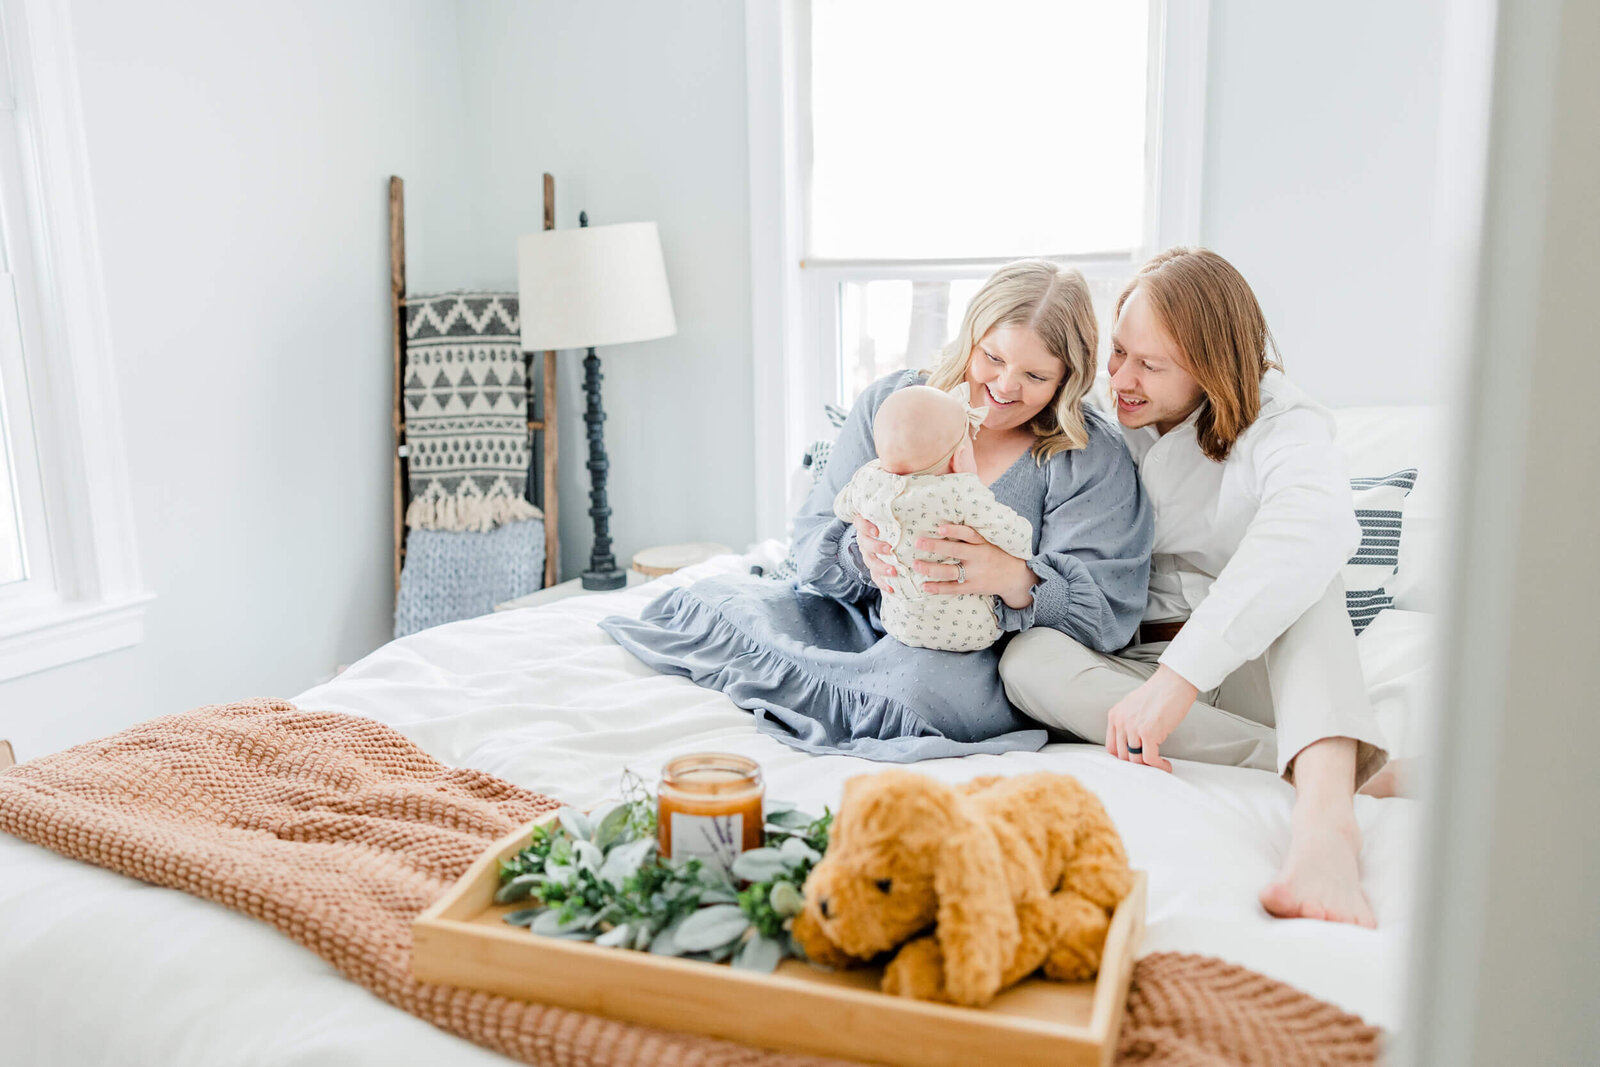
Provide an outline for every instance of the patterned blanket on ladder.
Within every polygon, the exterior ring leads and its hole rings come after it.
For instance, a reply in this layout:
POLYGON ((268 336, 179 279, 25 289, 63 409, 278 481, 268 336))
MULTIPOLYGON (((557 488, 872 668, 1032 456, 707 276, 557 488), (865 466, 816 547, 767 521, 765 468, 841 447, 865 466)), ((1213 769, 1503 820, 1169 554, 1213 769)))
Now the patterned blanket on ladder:
POLYGON ((409 461, 410 502, 405 513, 406 556, 396 608, 395 637, 490 611, 495 604, 539 589, 544 569, 544 530, 541 511, 525 498, 530 461, 526 380, 516 293, 459 292, 407 298, 405 311, 406 343, 403 401, 409 461))
POLYGON ((404 400, 409 450, 411 502, 404 517, 408 528, 487 531, 502 523, 539 517, 541 512, 524 498, 529 462, 525 374, 515 293, 470 292, 408 298, 406 302, 406 364, 404 400))

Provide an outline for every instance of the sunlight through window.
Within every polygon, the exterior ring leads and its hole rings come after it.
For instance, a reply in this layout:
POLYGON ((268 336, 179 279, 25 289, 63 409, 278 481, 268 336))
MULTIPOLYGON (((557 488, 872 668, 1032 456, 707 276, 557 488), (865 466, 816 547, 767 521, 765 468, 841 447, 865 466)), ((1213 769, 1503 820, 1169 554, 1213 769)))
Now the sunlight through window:
POLYGON ((1143 236, 1148 28, 1147 4, 1098 0, 994 0, 990 3, 817 0, 812 5, 810 104, 812 148, 809 255, 821 259, 953 259, 1126 252, 1139 246, 1143 236))

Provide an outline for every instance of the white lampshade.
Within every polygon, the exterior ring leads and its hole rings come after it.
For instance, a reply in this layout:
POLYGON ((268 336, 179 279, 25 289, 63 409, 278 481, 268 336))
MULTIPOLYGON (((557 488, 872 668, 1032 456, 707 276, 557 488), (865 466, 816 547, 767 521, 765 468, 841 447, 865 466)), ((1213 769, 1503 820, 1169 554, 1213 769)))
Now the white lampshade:
POLYGON ((675 334, 676 327, 657 226, 653 221, 539 232, 518 238, 521 342, 524 351, 597 347, 654 339, 675 334))

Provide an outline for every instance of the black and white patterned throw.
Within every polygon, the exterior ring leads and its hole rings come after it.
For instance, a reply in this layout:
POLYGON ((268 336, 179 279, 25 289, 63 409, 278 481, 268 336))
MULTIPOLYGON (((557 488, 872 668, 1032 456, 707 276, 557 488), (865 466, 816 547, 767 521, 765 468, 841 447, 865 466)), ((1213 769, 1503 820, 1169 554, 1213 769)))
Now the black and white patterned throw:
POLYGON ((525 376, 516 293, 462 292, 407 298, 404 406, 409 454, 411 501, 404 520, 409 528, 486 531, 508 522, 540 517, 541 512, 524 498, 529 461, 525 376))

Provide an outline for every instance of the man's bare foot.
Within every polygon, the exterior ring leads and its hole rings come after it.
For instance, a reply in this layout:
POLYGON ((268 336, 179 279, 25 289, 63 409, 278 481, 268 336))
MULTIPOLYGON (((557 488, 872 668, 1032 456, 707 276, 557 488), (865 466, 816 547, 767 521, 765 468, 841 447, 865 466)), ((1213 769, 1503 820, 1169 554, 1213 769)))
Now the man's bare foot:
POLYGON ((1406 797, 1411 796, 1412 780, 1412 758, 1389 760, 1379 772, 1372 777, 1360 788, 1359 793, 1377 798, 1406 797))
POLYGON ((1290 852, 1277 878, 1261 891, 1259 900, 1271 915, 1286 918, 1311 918, 1375 928, 1375 917, 1361 887, 1359 863, 1361 835, 1352 813, 1339 810, 1338 806, 1318 804, 1302 796, 1295 806, 1290 852))

